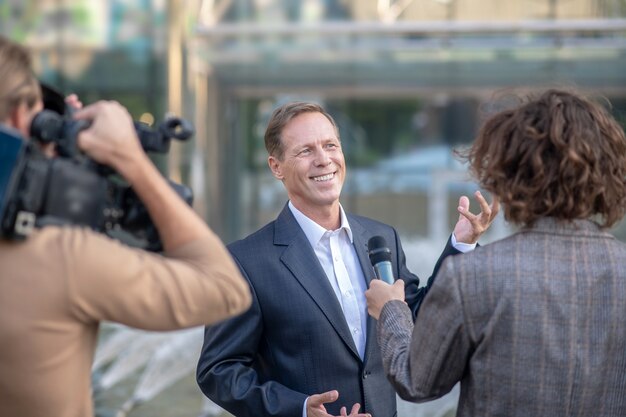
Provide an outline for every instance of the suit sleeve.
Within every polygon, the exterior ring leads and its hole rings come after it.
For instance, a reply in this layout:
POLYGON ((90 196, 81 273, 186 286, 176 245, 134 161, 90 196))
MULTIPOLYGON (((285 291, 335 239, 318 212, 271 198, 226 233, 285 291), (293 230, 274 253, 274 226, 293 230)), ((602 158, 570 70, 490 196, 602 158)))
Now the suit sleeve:
POLYGON ((450 236, 440 256, 435 264, 432 274, 428 279, 427 284, 419 289, 419 292, 412 303, 408 303, 413 315, 414 320, 416 318, 419 311, 420 307, 433 284, 444 260, 451 255, 455 255, 461 253, 461 252, 454 248, 450 236))
MULTIPOLYGON (((281 384, 274 381, 261 381, 255 369, 255 357, 263 342, 263 327, 262 312, 254 289, 251 284, 252 307, 244 314, 214 326, 206 327, 204 341, 196 372, 197 383, 204 394, 217 404, 232 414, 241 417, 263 417, 267 416, 286 417, 301 416, 303 404, 308 395, 292 390, 281 384)), ((244 277, 249 280, 246 272, 242 269, 244 277)))
POLYGON ((397 231, 393 229, 396 249, 393 253, 397 254, 397 258, 395 260, 395 264, 398 265, 397 277, 405 282, 405 300, 413 312, 417 307, 420 304, 423 297, 423 290, 420 286, 420 279, 408 269, 406 265, 406 257, 397 231))

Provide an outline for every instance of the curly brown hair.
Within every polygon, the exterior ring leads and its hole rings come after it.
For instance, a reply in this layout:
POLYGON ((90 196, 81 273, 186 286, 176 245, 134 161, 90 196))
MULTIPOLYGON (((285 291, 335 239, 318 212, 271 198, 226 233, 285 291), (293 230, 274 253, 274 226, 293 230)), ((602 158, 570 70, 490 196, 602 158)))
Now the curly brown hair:
POLYGON ((530 226, 541 217, 552 217, 562 220, 586 219, 593 218, 604 227, 610 227, 624 216, 626 209, 626 139, 622 128, 603 106, 580 95, 566 91, 551 89, 535 97, 530 97, 515 108, 502 111, 489 118, 480 130, 471 148, 463 155, 469 161, 471 173, 477 178, 479 184, 501 201, 506 219, 519 225, 530 226))

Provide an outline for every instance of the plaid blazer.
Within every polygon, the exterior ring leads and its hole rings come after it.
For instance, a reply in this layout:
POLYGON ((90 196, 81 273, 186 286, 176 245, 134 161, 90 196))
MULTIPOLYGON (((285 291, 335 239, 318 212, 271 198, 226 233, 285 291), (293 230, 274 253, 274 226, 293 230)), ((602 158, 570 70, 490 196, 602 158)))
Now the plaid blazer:
POLYGON ((472 253, 450 257, 446 260, 424 302, 414 327, 409 309, 400 301, 387 302, 382 311, 377 329, 385 370, 400 396, 407 400, 420 402, 443 396, 460 380, 461 390, 457 416, 626 416, 626 246, 590 221, 560 222, 548 218, 501 241, 478 248, 472 253))

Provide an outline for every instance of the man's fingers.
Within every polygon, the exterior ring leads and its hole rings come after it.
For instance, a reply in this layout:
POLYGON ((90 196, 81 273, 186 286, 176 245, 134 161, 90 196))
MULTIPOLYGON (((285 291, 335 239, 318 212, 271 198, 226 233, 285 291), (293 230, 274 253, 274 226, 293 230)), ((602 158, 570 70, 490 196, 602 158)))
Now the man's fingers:
POLYGON ((498 213, 500 210, 500 204, 499 200, 495 197, 493 197, 493 201, 491 206, 492 214, 492 218, 496 218, 495 217, 498 213))
POLYGON ((487 217, 487 219, 491 219, 491 215, 492 211, 491 208, 486 200, 480 191, 476 191, 474 194, 478 202, 481 209, 481 215, 487 217))
POLYGON ((459 200, 459 208, 460 208, 464 211, 469 211, 470 203, 470 202, 469 198, 465 196, 461 196, 459 200))
POLYGON ((340 417, 370 417, 372 416, 368 413, 359 413, 360 405, 361 404, 357 403, 352 406, 352 408, 350 414, 346 414, 347 411, 345 406, 340 408, 340 417))
POLYGON ((323 404, 333 402, 338 399, 338 391, 332 390, 324 393, 311 395, 309 398, 308 403, 311 407, 318 407, 323 404))
POLYGON ((500 208, 499 203, 495 196, 490 206, 480 191, 476 191, 474 195, 480 207, 480 213, 476 214, 471 213, 469 209, 469 199, 464 196, 459 199, 459 205, 457 210, 460 214, 459 219, 454 229, 454 235, 458 242, 467 243, 476 243, 478 239, 490 226, 498 213, 500 208))
POLYGON ((469 210, 469 200, 464 196, 460 197, 458 210, 460 214, 466 218, 472 224, 474 228, 488 226, 499 212, 500 206, 499 202, 495 197, 491 205, 489 204, 480 191, 476 191, 474 195, 482 211, 477 215, 472 214, 469 210))
POLYGON ((471 223, 474 228, 480 223, 477 215, 472 214, 469 210, 468 207, 465 207, 461 205, 459 205, 458 210, 461 216, 465 218, 471 223))

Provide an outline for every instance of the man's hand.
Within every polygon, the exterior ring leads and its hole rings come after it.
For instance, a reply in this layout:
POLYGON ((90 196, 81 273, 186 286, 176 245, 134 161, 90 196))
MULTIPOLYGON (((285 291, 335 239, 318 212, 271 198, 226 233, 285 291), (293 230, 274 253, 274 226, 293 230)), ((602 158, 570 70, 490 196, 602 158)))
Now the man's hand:
MULTIPOLYGON (((307 399, 306 411, 307 417, 334 417, 329 414, 324 406, 325 403, 330 403, 335 401, 338 399, 339 395, 338 391, 334 390, 323 393, 312 395, 307 399)), ((341 407, 341 415, 336 417, 372 417, 366 413, 358 413, 360 406, 358 403, 353 405, 352 409, 349 415, 346 414, 346 407, 341 407)))
POLYGON ((373 279, 370 283, 370 287, 365 293, 367 304, 369 314, 378 321, 380 313, 384 305, 391 300, 397 300, 404 301, 405 292, 404 289, 404 281, 400 279, 396 280, 394 284, 390 285, 378 279, 373 279))
POLYGON ((360 403, 355 403, 357 404, 354 404, 349 415, 347 413, 346 415, 347 411, 346 407, 342 407, 340 411, 340 417, 370 417, 372 416, 368 413, 363 413, 359 414, 358 412, 360 408, 360 403))
POLYGON ((476 191, 474 194, 481 208, 481 212, 476 215, 472 214, 469 210, 470 203, 468 197, 464 196, 460 197, 458 210, 460 214, 459 219, 455 227, 453 232, 457 242, 472 244, 476 243, 481 235, 487 230, 494 220, 500 209, 500 205, 498 200, 495 198, 490 206, 480 192, 476 191))

